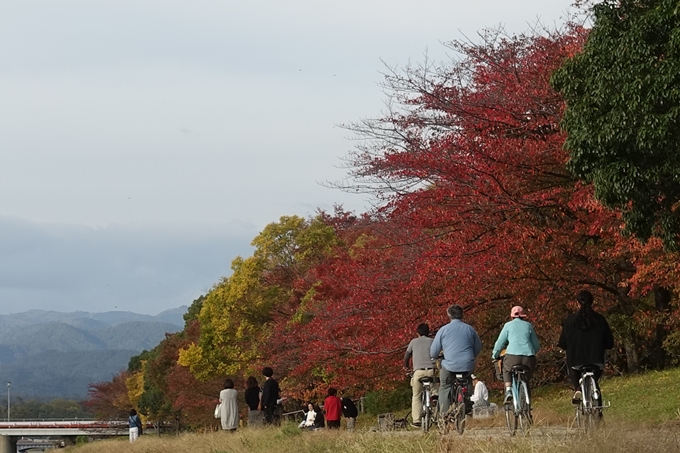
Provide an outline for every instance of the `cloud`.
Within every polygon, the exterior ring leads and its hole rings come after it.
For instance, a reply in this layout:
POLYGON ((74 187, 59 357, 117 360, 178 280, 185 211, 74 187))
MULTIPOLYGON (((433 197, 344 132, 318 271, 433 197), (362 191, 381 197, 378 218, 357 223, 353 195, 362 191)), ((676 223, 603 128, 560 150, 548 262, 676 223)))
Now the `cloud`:
POLYGON ((165 226, 152 225, 141 227, 115 226, 96 228, 74 225, 43 224, 10 217, 0 217, 0 313, 6 314, 35 309, 62 311, 86 310, 91 311, 127 310, 147 314, 156 314, 167 309, 190 304, 195 298, 209 290, 221 277, 230 275, 230 261, 238 255, 246 256, 252 253, 249 243, 258 232, 254 225, 237 222, 210 226, 189 224, 165 226))

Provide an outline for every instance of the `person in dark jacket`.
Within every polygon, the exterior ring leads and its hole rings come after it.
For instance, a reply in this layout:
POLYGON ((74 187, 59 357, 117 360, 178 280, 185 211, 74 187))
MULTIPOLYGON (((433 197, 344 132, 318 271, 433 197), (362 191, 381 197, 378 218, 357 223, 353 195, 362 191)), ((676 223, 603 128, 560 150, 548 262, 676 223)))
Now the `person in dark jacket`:
POLYGON ((273 370, 269 367, 265 367, 263 370, 263 375, 265 376, 266 380, 264 384, 261 402, 261 407, 264 414, 264 420, 265 424, 278 424, 279 420, 277 409, 278 403, 280 399, 280 389, 277 381, 273 377, 273 370))
POLYGON ((316 413, 316 415, 314 423, 314 429, 320 429, 325 428, 325 418, 322 410, 318 405, 314 404, 313 406, 314 410, 316 413))
POLYGON ((251 375, 247 380, 246 383, 247 388, 245 392, 245 401, 248 406, 248 426, 257 426, 262 424, 263 420, 263 414, 260 407, 262 390, 259 386, 257 379, 251 375))
POLYGON ((342 410, 342 414, 347 420, 346 429, 353 432, 355 426, 355 422, 358 415, 358 410, 355 404, 350 397, 345 396, 341 398, 342 410))
MULTIPOLYGON (((583 290, 578 293, 576 298, 581 308, 577 312, 567 317, 563 323, 558 345, 562 349, 566 351, 566 359, 568 374, 575 392, 573 400, 576 401, 581 399, 579 388, 580 368, 585 365, 595 365, 594 377, 597 385, 604 369, 606 350, 614 347, 613 335, 605 318, 593 310, 593 296, 589 291, 583 290)), ((601 397, 598 402, 601 406, 601 397)))

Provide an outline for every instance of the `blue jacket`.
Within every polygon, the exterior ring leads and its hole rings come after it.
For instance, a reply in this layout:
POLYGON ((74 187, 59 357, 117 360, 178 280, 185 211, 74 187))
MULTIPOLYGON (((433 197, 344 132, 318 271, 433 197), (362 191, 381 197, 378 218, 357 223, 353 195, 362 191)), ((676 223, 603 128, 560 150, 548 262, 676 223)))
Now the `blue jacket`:
POLYGON ((499 357, 501 350, 507 345, 506 354, 524 356, 534 356, 540 348, 540 345, 532 324, 519 318, 515 318, 504 325, 494 346, 492 354, 492 358, 499 357))
POLYGON ((481 341, 475 329, 471 326, 458 319, 453 319, 450 323, 445 325, 438 331, 430 348, 430 354, 433 359, 436 359, 442 350, 444 354, 444 358, 441 365, 447 370, 451 372, 469 372, 474 370, 475 358, 481 351, 482 346, 481 341))

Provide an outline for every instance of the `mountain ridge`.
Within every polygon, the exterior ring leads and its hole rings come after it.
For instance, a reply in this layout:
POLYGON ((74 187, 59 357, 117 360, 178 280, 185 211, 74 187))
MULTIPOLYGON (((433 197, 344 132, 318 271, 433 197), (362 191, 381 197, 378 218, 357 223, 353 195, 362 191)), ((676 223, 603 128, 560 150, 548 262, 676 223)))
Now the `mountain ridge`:
POLYGON ((57 398, 87 398, 88 384, 108 380, 126 368, 131 357, 158 345, 167 335, 181 331, 184 326, 183 316, 189 307, 183 306, 162 312, 154 316, 122 311, 97 313, 78 311, 69 313, 43 310, 30 310, 25 312, 0 316, 0 375, 12 384, 12 392, 16 397, 57 398))
POLYGON ((54 321, 68 323, 78 321, 90 320, 102 322, 108 325, 112 325, 124 322, 137 321, 145 321, 149 322, 156 321, 165 322, 183 327, 184 325, 183 316, 189 308, 186 306, 179 307, 166 310, 156 315, 148 315, 127 311, 88 312, 84 311, 66 312, 33 309, 28 311, 4 315, 0 315, 0 327, 8 325, 28 325, 54 321))

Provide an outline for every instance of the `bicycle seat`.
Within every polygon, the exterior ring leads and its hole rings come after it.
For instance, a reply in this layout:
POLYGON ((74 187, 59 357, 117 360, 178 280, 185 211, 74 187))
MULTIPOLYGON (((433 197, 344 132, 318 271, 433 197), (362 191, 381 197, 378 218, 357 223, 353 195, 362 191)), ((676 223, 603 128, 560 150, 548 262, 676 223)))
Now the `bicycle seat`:
POLYGON ((593 372, 597 370, 601 370, 599 366, 594 364, 585 364, 587 365, 582 365, 574 366, 573 368, 578 371, 583 372, 593 372))
POLYGON ((518 364, 520 365, 516 365, 512 366, 511 371, 514 372, 526 372, 530 371, 530 367, 527 366, 522 364, 518 364))
POLYGON ((470 377, 471 373, 469 372, 452 372, 453 375, 456 380, 468 380, 470 377))
POLYGON ((429 376, 425 376, 418 379, 420 383, 424 383, 422 384, 429 383, 434 383, 435 381, 434 377, 429 376))

